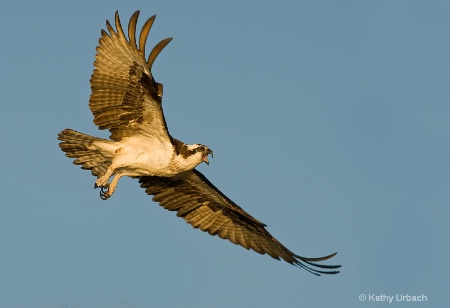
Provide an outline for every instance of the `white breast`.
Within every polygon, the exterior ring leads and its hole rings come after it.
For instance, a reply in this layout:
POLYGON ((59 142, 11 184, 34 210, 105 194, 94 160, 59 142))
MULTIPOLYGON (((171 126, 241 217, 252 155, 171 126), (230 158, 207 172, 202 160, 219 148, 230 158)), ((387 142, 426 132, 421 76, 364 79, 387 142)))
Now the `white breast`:
POLYGON ((147 175, 164 176, 173 175, 169 167, 174 155, 174 147, 169 143, 165 143, 155 138, 145 138, 132 136, 124 138, 118 142, 96 142, 96 146, 103 151, 108 152, 107 156, 112 157, 112 167, 116 173, 131 176, 143 176, 147 175))

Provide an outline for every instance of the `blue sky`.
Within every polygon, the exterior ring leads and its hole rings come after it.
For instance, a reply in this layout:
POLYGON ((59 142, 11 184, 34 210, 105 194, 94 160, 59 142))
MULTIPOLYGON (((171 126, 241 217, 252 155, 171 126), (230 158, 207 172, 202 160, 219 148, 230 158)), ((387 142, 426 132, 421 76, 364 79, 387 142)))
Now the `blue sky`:
POLYGON ((107 1, 2 1, 0 5, 0 25, 3 30, 0 52, 0 87, 2 110, 0 114, 2 175, 0 181, 0 307, 362 307, 386 304, 359 300, 359 295, 425 295, 428 301, 420 306, 441 306, 446 302, 449 248, 450 124, 450 2, 444 1, 107 1), (258 219, 266 223, 270 232, 295 253, 306 256, 319 256, 338 251, 330 263, 343 265, 340 275, 316 277, 303 270, 241 248, 196 230, 152 201, 133 179, 122 179, 114 196, 106 202, 100 199, 91 174, 72 164, 57 147, 56 133, 67 127, 104 138, 109 134, 94 127, 88 106, 89 86, 97 42, 106 19, 113 20, 115 10, 119 10, 123 25, 137 8, 141 10, 140 21, 158 14, 147 44, 147 51, 163 38, 174 37, 152 67, 156 80, 164 84, 164 108, 171 135, 188 143, 204 143, 215 151, 210 165, 198 168, 224 193, 258 219))

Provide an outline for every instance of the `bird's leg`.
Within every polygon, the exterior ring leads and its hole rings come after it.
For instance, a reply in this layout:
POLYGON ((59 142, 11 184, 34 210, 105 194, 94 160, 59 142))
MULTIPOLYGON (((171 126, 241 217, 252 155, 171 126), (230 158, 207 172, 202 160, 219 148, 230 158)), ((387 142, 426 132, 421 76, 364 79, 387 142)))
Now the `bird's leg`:
POLYGON ((95 183, 95 188, 100 187, 104 187, 108 186, 108 181, 109 179, 112 175, 114 171, 114 169, 110 166, 109 166, 104 175, 100 176, 95 183))
POLYGON ((114 172, 114 168, 110 165, 102 176, 98 177, 97 181, 95 183, 94 188, 100 188, 100 198, 103 200, 107 200, 111 195, 109 192, 110 188, 109 190, 110 183, 108 183, 109 178, 111 177, 114 172))
POLYGON ((107 200, 114 192, 118 182, 122 175, 118 174, 114 176, 111 182, 112 183, 107 183, 107 185, 99 187, 101 188, 100 193, 100 198, 103 200, 107 200))

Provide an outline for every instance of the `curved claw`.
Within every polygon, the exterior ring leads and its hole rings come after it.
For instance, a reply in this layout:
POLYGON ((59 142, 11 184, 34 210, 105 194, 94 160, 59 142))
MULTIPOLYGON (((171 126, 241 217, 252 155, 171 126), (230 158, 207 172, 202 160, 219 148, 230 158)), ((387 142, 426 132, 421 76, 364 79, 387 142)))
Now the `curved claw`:
POLYGON ((100 198, 103 200, 107 200, 110 196, 109 191, 109 187, 105 186, 100 186, 100 198))

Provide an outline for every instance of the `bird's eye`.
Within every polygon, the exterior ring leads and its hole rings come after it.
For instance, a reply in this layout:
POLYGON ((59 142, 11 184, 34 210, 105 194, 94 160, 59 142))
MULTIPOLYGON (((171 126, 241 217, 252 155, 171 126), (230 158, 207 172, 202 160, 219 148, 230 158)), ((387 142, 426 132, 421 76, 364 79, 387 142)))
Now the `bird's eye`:
POLYGON ((198 152, 203 152, 204 150, 204 148, 203 147, 199 147, 195 150, 198 152))

